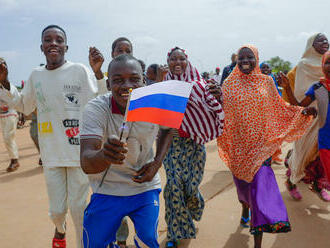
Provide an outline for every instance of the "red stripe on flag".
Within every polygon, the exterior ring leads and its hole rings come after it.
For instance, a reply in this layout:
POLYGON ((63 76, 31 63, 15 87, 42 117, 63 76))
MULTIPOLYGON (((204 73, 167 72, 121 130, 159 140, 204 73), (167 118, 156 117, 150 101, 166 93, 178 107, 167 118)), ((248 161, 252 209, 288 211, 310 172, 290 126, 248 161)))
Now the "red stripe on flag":
POLYGON ((129 111, 127 117, 127 121, 133 122, 134 121, 149 122, 160 125, 178 129, 180 127, 184 114, 182 113, 166 110, 155 108, 140 108, 133 110, 129 111))

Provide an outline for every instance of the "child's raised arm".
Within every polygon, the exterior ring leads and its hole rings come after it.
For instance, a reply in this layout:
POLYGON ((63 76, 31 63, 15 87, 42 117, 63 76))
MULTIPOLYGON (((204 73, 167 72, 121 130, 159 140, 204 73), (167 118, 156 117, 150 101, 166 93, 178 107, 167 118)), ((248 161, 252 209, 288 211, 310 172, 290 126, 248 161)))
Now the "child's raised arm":
POLYGON ((284 74, 285 73, 280 72, 279 82, 278 82, 280 86, 282 86, 286 92, 289 102, 291 105, 295 105, 305 107, 309 106, 313 101, 313 100, 310 96, 306 96, 301 102, 298 102, 298 101, 295 97, 290 86, 288 77, 284 74))

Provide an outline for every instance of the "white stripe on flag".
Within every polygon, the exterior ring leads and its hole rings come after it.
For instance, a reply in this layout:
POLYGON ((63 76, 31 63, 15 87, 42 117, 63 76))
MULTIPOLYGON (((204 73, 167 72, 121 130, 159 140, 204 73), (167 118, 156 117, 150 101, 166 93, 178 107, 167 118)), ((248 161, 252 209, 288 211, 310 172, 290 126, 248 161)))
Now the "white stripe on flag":
POLYGON ((166 94, 184 97, 189 98, 191 91, 192 88, 192 84, 187 82, 174 80, 169 80, 171 81, 166 81, 153 84, 145 87, 137 88, 132 91, 131 100, 135 100, 145 96, 156 94, 166 94))

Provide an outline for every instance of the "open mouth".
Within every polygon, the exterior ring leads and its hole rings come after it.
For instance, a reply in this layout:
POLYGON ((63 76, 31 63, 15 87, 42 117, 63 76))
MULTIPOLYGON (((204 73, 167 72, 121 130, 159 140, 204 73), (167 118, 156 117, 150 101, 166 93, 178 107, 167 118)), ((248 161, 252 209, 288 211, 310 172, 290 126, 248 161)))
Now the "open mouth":
POLYGON ((128 89, 127 91, 125 91, 119 92, 119 96, 123 98, 128 98, 130 94, 128 89))
POLYGON ((54 48, 50 49, 48 51, 49 54, 57 54, 55 55, 59 54, 59 50, 54 48))
POLYGON ((180 66, 175 66, 174 69, 176 71, 181 71, 182 69, 182 67, 180 66))
POLYGON ((250 65, 242 65, 242 68, 245 69, 245 70, 250 69, 250 65))

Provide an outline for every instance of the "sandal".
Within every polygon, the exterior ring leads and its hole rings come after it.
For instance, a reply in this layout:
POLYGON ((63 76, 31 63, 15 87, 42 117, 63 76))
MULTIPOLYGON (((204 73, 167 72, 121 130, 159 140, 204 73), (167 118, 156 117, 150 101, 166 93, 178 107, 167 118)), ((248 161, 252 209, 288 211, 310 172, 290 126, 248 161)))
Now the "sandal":
POLYGON ((250 216, 246 218, 245 219, 242 215, 241 220, 241 222, 240 223, 243 228, 248 228, 251 226, 248 224, 250 220, 250 216))
POLYGON ((6 170, 7 172, 11 172, 16 171, 19 167, 20 165, 17 159, 11 159, 11 161, 9 165, 6 170))
POLYGON ((127 244, 126 246, 126 241, 117 241, 117 244, 119 248, 128 248, 127 244))
POLYGON ((295 200, 300 201, 302 198, 302 196, 298 190, 295 184, 294 186, 293 184, 288 182, 287 180, 285 183, 285 185, 291 197, 295 200))
POLYGON ((178 246, 178 242, 176 241, 167 241, 166 244, 165 248, 177 248, 178 246))
POLYGON ((52 248, 66 248, 66 241, 65 237, 64 239, 59 239, 53 238, 52 243, 52 248))
POLYGON ((329 202, 330 200, 330 194, 324 189, 320 189, 314 184, 315 185, 311 185, 309 188, 312 192, 316 193, 316 194, 322 201, 329 202))

